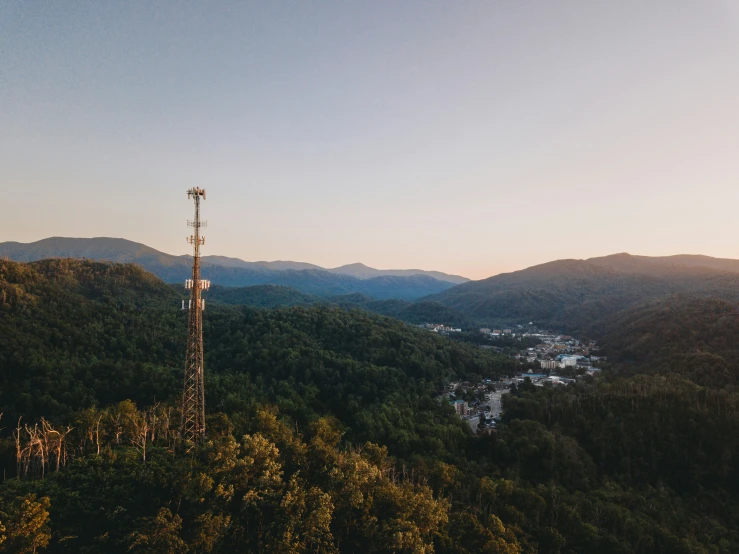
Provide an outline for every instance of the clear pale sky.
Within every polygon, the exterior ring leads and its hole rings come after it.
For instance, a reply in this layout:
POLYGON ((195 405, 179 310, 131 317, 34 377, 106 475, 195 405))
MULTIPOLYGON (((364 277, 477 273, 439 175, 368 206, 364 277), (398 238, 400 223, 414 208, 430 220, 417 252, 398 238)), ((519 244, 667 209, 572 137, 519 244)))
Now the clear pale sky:
POLYGON ((206 187, 207 252, 256 260, 290 259, 331 266, 360 261, 376 267, 435 269, 479 278, 560 258, 581 258, 625 251, 648 255, 694 253, 739 258, 739 3, 735 0, 539 0, 171 2, 115 1, 32 2, 0 1, 0 182, 3 206, 0 239, 27 242, 51 236, 109 236, 129 238, 171 253, 187 253, 185 220, 192 214, 184 193, 191 186, 206 187))

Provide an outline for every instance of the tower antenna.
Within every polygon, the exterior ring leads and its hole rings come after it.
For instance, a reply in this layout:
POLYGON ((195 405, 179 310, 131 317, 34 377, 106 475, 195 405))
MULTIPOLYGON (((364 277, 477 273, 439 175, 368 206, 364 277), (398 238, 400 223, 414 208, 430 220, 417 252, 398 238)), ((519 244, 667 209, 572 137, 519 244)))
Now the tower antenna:
POLYGON ((186 450, 190 452, 205 434, 205 403, 203 358, 204 360, 202 317, 204 306, 202 292, 209 289, 210 281, 200 279, 200 246, 205 244, 205 237, 200 236, 200 228, 207 226, 207 222, 200 222, 200 199, 206 200, 206 190, 195 187, 187 191, 188 198, 194 201, 195 219, 187 224, 193 228, 193 234, 186 239, 193 247, 193 259, 192 278, 186 280, 185 287, 190 290, 188 329, 182 408, 182 433, 186 450))

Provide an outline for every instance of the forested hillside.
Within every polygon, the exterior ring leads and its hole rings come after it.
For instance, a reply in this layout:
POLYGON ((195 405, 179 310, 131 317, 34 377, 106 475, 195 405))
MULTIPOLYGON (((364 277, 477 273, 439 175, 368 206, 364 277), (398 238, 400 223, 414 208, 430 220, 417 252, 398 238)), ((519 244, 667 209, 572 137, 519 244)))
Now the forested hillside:
MULTIPOLYGON (((209 300, 226 304, 268 308, 299 306, 307 306, 320 303, 324 300, 318 296, 300 292, 295 288, 277 285, 258 285, 247 287, 228 287, 215 285, 210 288, 208 295, 209 300)), ((173 285, 174 289, 181 290, 181 286, 173 285)))
POLYGON ((356 294, 332 297, 330 301, 340 306, 350 308, 360 308, 375 313, 396 318, 412 324, 435 323, 441 323, 457 327, 474 328, 478 326, 478 322, 460 313, 437 302, 420 300, 414 301, 407 301, 396 299, 377 300, 356 294))
POLYGON ((720 260, 706 257, 706 266, 697 265, 705 257, 685 257, 651 258, 624 254, 587 260, 561 260, 531 267, 526 269, 460 285, 424 299, 437 302, 480 322, 509 324, 533 321, 538 324, 567 330, 572 333, 590 334, 603 318, 625 309, 678 294, 683 294, 734 301, 739 300, 739 273, 733 270, 732 260, 720 260))
MULTIPOLYGON (((26 264, 1 262, 0 276, 3 280, 0 328, 4 341, 0 363, 0 408, 6 418, 52 416, 68 413, 77 407, 113 403, 127 398, 143 404, 176 399, 180 393, 186 319, 177 292, 135 266, 64 260, 52 260, 26 264)), ((392 394, 413 390, 414 403, 420 393, 429 394, 447 378, 469 374, 493 376, 512 370, 512 362, 468 346, 449 341, 396 320, 328 307, 267 311, 208 306, 204 329, 211 403, 221 406, 233 402, 273 401, 279 397, 292 402, 291 409, 308 421, 311 411, 343 411, 352 427, 365 409, 375 409, 374 402, 385 403, 392 394)))
MULTIPOLYGON (((425 275, 399 276, 382 276, 366 279, 361 279, 351 276, 332 273, 324 270, 279 270, 269 271, 210 265, 203 265, 203 276, 216 284, 233 287, 239 287, 268 284, 294 288, 304 293, 324 297, 347 294, 358 293, 379 299, 394 298, 410 300, 437 293, 453 286, 450 282, 441 281, 425 275)), ((187 267, 153 269, 155 273, 167 282, 174 283, 182 282, 190 276, 191 269, 187 267)))
POLYGON ((209 305, 205 313, 207 441, 190 457, 179 452, 177 423, 184 350, 185 315, 178 309, 182 294, 134 266, 63 260, 28 263, 0 262, 0 413, 0 457, 5 474, 0 486, 0 552, 358 552, 435 553, 732 552, 739 543, 737 394, 671 377, 640 375, 552 390, 524 384, 505 400, 506 416, 496 435, 474 437, 448 404, 434 399, 447 379, 493 377, 516 371, 512 361, 364 311, 319 306, 265 309, 209 305))
POLYGON ((437 302, 421 300, 413 302, 399 299, 378 300, 359 293, 324 297, 302 293, 294 288, 274 285, 257 285, 248 287, 230 287, 214 286, 209 293, 209 299, 226 304, 270 308, 279 307, 320 305, 329 306, 337 306, 348 309, 358 308, 377 314, 389 316, 413 324, 419 324, 433 322, 468 328, 475 328, 479 323, 437 302))
MULTIPOLYGON (((327 296, 360 293, 375 298, 396 298, 409 300, 440 292, 458 283, 468 281, 463 277, 433 271, 413 270, 379 270, 356 264, 329 269, 306 263, 285 261, 265 262, 251 262, 223 256, 203 256, 201 260, 204 277, 219 285, 239 287, 268 284, 291 287, 308 294, 327 296)), ((90 238, 54 237, 27 244, 12 242, 0 243, 0 257, 6 256, 13 261, 30 262, 53 258, 68 258, 125 263, 135 263, 169 283, 181 283, 191 275, 191 259, 188 255, 178 256, 163 253, 145 245, 123 239, 102 237, 90 238)))
POLYGON ((620 312, 602 321, 596 331, 612 361, 623 371, 679 374, 698 384, 736 390, 739 383, 739 303, 679 295, 620 312))

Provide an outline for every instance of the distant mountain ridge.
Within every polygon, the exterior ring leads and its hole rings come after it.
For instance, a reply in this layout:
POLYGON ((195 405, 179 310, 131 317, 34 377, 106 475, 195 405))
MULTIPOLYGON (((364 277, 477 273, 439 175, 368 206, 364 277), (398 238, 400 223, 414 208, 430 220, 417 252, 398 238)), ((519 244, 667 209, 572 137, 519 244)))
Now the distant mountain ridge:
POLYGON ((607 256, 590 258, 582 261, 606 267, 612 267, 621 271, 645 273, 655 272, 659 273, 670 269, 689 268, 702 268, 726 272, 739 273, 739 259, 718 258, 702 255, 689 255, 685 254, 666 256, 652 257, 620 253, 607 256))
MULTIPOLYGON (((30 243, 23 243, 11 241, 0 243, 0 256, 6 256, 17 261, 35 261, 47 258, 60 257, 100 259, 118 262, 135 262, 143 257, 155 259, 164 265, 174 265, 189 264, 189 255, 176 256, 162 252, 148 246, 125 239, 105 237, 83 238, 51 237, 30 243)), ((236 268, 278 270, 317 270, 364 279, 382 276, 403 276, 426 275, 438 280, 457 284, 470 281, 462 276, 418 269, 395 269, 381 270, 358 263, 349 264, 334 268, 326 268, 310 263, 278 260, 249 262, 238 258, 215 255, 206 255, 202 257, 203 264, 236 268)))
MULTIPOLYGON (((412 322, 452 323, 467 328, 529 322, 564 329, 573 333, 596 334, 602 320, 622 311, 678 294, 707 299, 739 301, 739 260, 693 255, 650 257, 621 253, 602 257, 558 260, 477 281, 467 281, 457 285, 441 279, 445 274, 415 270, 377 270, 358 263, 328 270, 308 263, 286 261, 252 262, 221 256, 203 256, 203 274, 215 284, 233 287, 271 286, 290 287, 294 292, 278 289, 223 292, 221 300, 227 303, 259 305, 301 305, 315 303, 314 297, 348 307, 360 307, 412 322)), ((0 255, 21 262, 57 257, 85 258, 138 264, 168 283, 181 283, 190 275, 190 257, 170 255, 131 241, 110 238, 72 239, 55 237, 29 244, 0 242, 0 255)))
POLYGON ((461 284, 470 280, 461 276, 448 274, 436 271, 429 271, 417 269, 397 269, 381 270, 369 267, 361 263, 354 263, 326 270, 338 274, 350 275, 362 279, 367 279, 382 276, 402 276, 425 275, 432 277, 439 280, 446 281, 456 284, 461 284))
MULTIPOLYGON (((290 286, 302 292, 322 296, 330 296, 357 293, 380 299, 394 298, 410 300, 445 290, 465 278, 436 272, 426 272, 419 270, 378 270, 366 267, 361 276, 357 275, 356 263, 351 265, 353 274, 347 273, 338 268, 327 270, 313 264, 287 261, 261 262, 252 262, 221 256, 203 256, 202 261, 204 276, 217 284, 229 286, 247 286, 267 284, 290 286)), ((142 244, 118 238, 75 238, 53 237, 30 243, 6 242, 0 244, 0 255, 16 261, 29 262, 50 258, 83 258, 124 263, 135 263, 170 283, 181 282, 190 276, 191 266, 190 256, 185 255, 177 256, 164 253, 142 244)))
POLYGON ((444 305, 470 318, 488 323, 533 321, 540 324, 566 328, 572 332, 588 333, 597 328, 600 319, 629 308, 678 294, 733 301, 739 299, 739 260, 724 259, 695 255, 683 255, 659 257, 636 256, 624 253, 581 260, 574 259, 559 260, 530 267, 522 270, 462 284, 424 299, 444 305))
POLYGON ((643 306, 682 294, 709 300, 739 301, 739 260, 719 259, 706 256, 673 256, 658 258, 617 254, 588 260, 559 260, 473 282, 468 282, 424 298, 408 300, 375 300, 358 293, 313 299, 291 295, 285 290, 275 291, 254 287, 232 290, 226 295, 216 292, 213 298, 228 303, 255 305, 301 304, 305 302, 328 302, 349 308, 362 308, 413 323, 433 322, 451 324, 468 329, 485 326, 535 322, 539 324, 594 336, 602 336, 604 325, 625 310, 639 309, 643 306))
POLYGON ((459 327, 474 328, 477 322, 466 318, 461 314, 436 302, 422 301, 411 301, 399 299, 375 299, 360 293, 353 293, 334 296, 322 297, 301 292, 293 288, 279 285, 256 285, 245 287, 234 287, 212 286, 208 293, 208 300, 235 305, 243 305, 264 308, 273 308, 295 306, 324 305, 338 306, 347 309, 359 309, 395 318, 413 324, 433 322, 441 322, 459 327))

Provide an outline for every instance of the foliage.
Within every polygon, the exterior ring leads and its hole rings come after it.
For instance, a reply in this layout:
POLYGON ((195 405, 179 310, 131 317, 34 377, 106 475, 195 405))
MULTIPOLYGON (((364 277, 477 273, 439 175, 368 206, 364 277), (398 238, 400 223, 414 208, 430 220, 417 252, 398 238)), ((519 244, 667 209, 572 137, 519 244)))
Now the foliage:
POLYGON ((412 302, 399 299, 391 299, 379 300, 356 294, 351 295, 337 296, 330 299, 333 303, 346 308, 362 308, 371 312, 396 318, 413 324, 434 323, 439 323, 455 327, 474 328, 479 326, 475 319, 466 316, 437 302, 420 299, 412 302))
MULTIPOLYGON (((359 310, 322 306, 270 309, 210 305, 205 314, 208 436, 191 456, 180 454, 177 401, 180 393, 185 323, 177 292, 134 266, 56 260, 30 264, 0 262, 0 329, 5 339, 0 351, 0 412, 4 411, 0 453, 8 479, 0 483, 0 552, 233 552, 403 552, 426 553, 733 552, 739 541, 738 397, 736 392, 670 375, 614 373, 612 377, 559 388, 535 387, 528 381, 504 397, 504 419, 495 435, 474 436, 438 393, 449 379, 501 376, 515 370, 512 362, 485 350, 359 310)), ((705 349, 719 352, 733 334, 732 310, 716 308, 727 338, 705 343, 705 349)), ((693 317, 710 331, 717 330, 696 305, 693 317)), ((676 338, 687 339, 675 325, 676 338)))
POLYGON ((698 298, 687 296, 676 296, 622 312, 602 322, 598 333, 611 362, 615 363, 620 370, 681 375, 700 385, 726 388, 736 391, 739 384, 739 304, 721 300, 698 298))
MULTIPOLYGON (((351 269, 346 267, 330 271, 308 264, 289 262, 246 262, 242 260, 217 256, 203 256, 202 261, 203 276, 218 285, 236 287, 267 285, 291 287, 309 295, 328 296, 359 293, 376 298, 400 298, 409 300, 440 292, 453 286, 447 279, 451 278, 455 283, 465 279, 436 272, 405 273, 401 275, 379 275, 364 279, 337 271, 351 269)), ((134 263, 139 265, 168 283, 181 283, 191 277, 191 258, 187 256, 177 256, 163 253, 144 245, 123 239, 97 237, 88 239, 54 237, 28 244, 10 242, 0 243, 0 256, 23 262, 28 262, 54 258, 78 258, 113 262, 134 263)))
POLYGON ((346 309, 363 309, 370 312, 395 318, 413 324, 438 323, 469 328, 473 328, 478 326, 476 321, 438 303, 424 300, 411 301, 394 298, 380 300, 360 293, 356 293, 325 297, 304 293, 292 287, 273 285, 256 285, 245 287, 235 287, 213 286, 208 295, 210 299, 224 304, 271 308, 280 307, 317 305, 336 306, 346 309))
POLYGON ((32 553, 47 546, 51 538, 49 522, 49 513, 50 501, 48 497, 37 498, 34 494, 28 494, 17 496, 6 494, 0 488, 0 552, 4 552, 21 554, 32 553))
POLYGON ((227 287, 215 285, 210 288, 208 295, 209 300, 235 305, 241 305, 264 308, 269 308, 312 305, 321 301, 320 297, 304 293, 290 287, 275 285, 258 285, 246 287, 227 287))
POLYGON ((606 258, 586 260, 560 260, 517 271, 459 285, 425 299, 440 303, 469 317, 488 324, 533 322, 539 326, 563 329, 572 334, 591 335, 601 327, 601 320, 621 311, 678 294, 683 294, 739 302, 739 275, 734 264, 728 272, 722 263, 713 268, 692 265, 685 259, 686 265, 623 254, 606 258))

